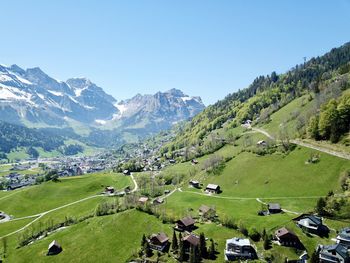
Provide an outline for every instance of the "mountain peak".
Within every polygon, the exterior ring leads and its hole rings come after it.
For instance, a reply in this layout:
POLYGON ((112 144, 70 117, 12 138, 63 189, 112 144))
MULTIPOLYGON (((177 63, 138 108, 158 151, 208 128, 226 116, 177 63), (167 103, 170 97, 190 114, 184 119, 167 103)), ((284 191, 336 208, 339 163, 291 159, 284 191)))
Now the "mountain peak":
POLYGON ((179 89, 173 88, 169 90, 163 93, 168 94, 169 94, 173 96, 180 97, 187 96, 179 89))

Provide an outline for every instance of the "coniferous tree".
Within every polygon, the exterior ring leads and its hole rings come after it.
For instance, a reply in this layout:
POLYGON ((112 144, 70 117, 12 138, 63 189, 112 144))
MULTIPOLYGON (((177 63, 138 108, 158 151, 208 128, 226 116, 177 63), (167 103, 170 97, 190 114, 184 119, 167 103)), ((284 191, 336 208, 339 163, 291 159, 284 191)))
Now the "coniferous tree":
POLYGON ((141 247, 144 247, 147 242, 147 240, 145 234, 143 234, 141 242, 141 247))
POLYGON ((172 250, 175 251, 177 251, 179 247, 178 244, 177 235, 176 237, 175 229, 173 232, 172 246, 172 250))
POLYGON ((150 257, 152 256, 152 252, 149 242, 148 244, 147 240, 144 246, 144 250, 146 257, 150 257))
POLYGON ((209 240, 211 241, 211 243, 209 248, 208 255, 210 259, 215 259, 215 244, 213 239, 209 240))
POLYGON ((183 234, 179 233, 179 256, 178 260, 181 262, 182 262, 185 260, 186 252, 185 254, 185 249, 182 237, 182 235, 183 234))
POLYGON ((204 233, 201 233, 200 236, 199 250, 199 254, 201 258, 206 258, 207 256, 207 250, 205 237, 204 233))
POLYGON ((326 214, 326 213, 325 209, 324 209, 326 205, 326 201, 325 198, 321 197, 322 198, 319 198, 317 202, 316 207, 315 209, 317 214, 321 215, 321 216, 326 214))

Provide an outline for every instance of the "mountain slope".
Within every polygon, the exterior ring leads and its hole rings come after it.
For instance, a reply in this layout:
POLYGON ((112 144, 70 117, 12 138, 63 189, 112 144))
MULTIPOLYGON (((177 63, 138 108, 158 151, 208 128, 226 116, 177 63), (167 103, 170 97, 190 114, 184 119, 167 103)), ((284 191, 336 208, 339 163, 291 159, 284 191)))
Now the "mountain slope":
MULTIPOLYGON (((335 48, 324 55, 310 60, 304 64, 297 65, 288 72, 279 75, 274 72, 270 75, 257 77, 249 87, 229 95, 224 99, 208 107, 201 113, 192 119, 177 136, 173 141, 163 148, 163 152, 172 152, 189 147, 196 148, 191 152, 194 156, 203 154, 214 150, 221 145, 220 138, 215 138, 214 134, 219 132, 223 126, 228 132, 229 128, 240 126, 246 120, 253 120, 253 124, 266 125, 271 121, 270 116, 289 103, 298 98, 305 96, 306 100, 314 101, 307 112, 302 113, 299 108, 293 109, 294 113, 287 117, 299 121, 294 123, 294 130, 288 134, 282 126, 275 127, 274 132, 280 136, 299 137, 304 137, 308 136, 307 131, 308 121, 311 116, 317 114, 326 103, 332 99, 338 100, 350 87, 350 42, 338 48, 335 48)), ((344 108, 347 109, 346 102, 346 98, 342 98, 344 108)), ((345 116, 335 120, 337 121, 342 119, 347 120, 345 116)), ((335 130, 338 126, 332 124, 335 130)), ((341 111, 346 115, 346 110, 341 111)))
MULTIPOLYGON (((175 123, 190 119, 205 108, 200 97, 190 97, 179 90, 174 89, 164 92, 159 92, 153 95, 137 95, 130 99, 118 102, 110 95, 105 93, 103 89, 85 78, 72 78, 65 81, 59 81, 49 76, 38 67, 25 70, 16 65, 8 67, 0 65, 0 120, 10 123, 39 128, 48 128, 63 129, 62 134, 67 135, 67 130, 72 128, 77 135, 72 134, 69 130, 70 137, 75 139, 81 136, 81 140, 96 146, 112 146, 135 141, 142 137, 157 133, 162 130, 168 129, 175 123)), ((55 132, 59 134, 59 130, 55 132)))

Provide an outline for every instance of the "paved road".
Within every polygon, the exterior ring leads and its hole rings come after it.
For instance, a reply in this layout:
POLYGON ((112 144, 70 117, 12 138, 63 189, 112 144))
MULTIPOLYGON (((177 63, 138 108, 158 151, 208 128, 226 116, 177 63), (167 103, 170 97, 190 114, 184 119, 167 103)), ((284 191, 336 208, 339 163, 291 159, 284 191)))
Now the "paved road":
MULTIPOLYGON (((316 150, 322 152, 341 158, 345 159, 350 160, 350 154, 336 151, 325 148, 320 146, 316 146, 312 144, 304 142, 300 140, 290 140, 291 143, 302 146, 308 148, 316 150)), ((275 138, 270 134, 266 131, 260 128, 258 128, 252 127, 252 130, 263 134, 269 138, 275 140, 275 138)))

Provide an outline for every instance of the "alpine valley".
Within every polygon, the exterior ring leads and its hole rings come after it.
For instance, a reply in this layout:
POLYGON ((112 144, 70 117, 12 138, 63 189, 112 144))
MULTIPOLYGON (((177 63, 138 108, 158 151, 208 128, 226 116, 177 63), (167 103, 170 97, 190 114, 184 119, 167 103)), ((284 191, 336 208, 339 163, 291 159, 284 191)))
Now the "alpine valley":
MULTIPOLYGON (((205 108, 200 97, 191 97, 176 89, 172 89, 165 92, 159 92, 153 95, 142 95, 138 94, 130 99, 118 101, 110 95, 105 93, 103 89, 85 78, 72 78, 65 81, 59 81, 47 75, 39 68, 30 68, 25 70, 16 65, 8 67, 0 64, 0 119, 2 127, 0 133, 3 146, 5 146, 5 141, 9 141, 9 134, 6 135, 5 130, 10 128, 15 133, 26 128, 28 136, 33 136, 38 133, 44 133, 57 138, 56 141, 74 140, 85 147, 116 147, 128 142, 138 142, 140 139, 170 128, 174 124, 190 119, 205 108)), ((27 143, 1 147, 7 152, 19 150, 21 146, 30 147, 38 145, 27 143)), ((50 151, 55 150, 57 145, 45 148, 50 151)))

